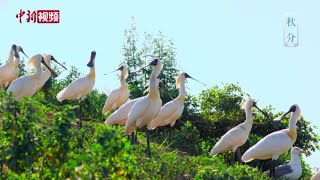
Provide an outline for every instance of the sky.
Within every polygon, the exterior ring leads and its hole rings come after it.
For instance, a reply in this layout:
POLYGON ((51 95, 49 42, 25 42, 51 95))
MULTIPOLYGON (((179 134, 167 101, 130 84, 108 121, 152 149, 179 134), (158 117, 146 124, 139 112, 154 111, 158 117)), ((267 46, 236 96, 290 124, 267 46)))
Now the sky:
MULTIPOLYGON (((159 1, 142 0, 130 1, 126 0, 110 1, 89 0, 91 1, 61 0, 44 1, 40 0, 0 0, 0 56, 1 62, 7 59, 10 46, 14 43, 21 45, 29 56, 37 54, 53 54, 57 60, 67 63, 67 67, 75 66, 84 74, 90 71, 86 65, 92 50, 97 51, 96 62, 96 71, 97 75, 95 88, 101 91, 107 91, 118 87, 119 83, 116 73, 104 77, 104 74, 117 68, 122 60, 121 50, 124 40, 124 30, 130 26, 133 16, 139 33, 147 32, 156 35, 159 30, 166 36, 173 39, 177 53, 177 62, 180 69, 210 86, 225 83, 239 83, 245 92, 249 93, 253 98, 258 100, 258 107, 264 107, 270 104, 278 111, 287 111, 292 104, 298 104, 305 119, 311 121, 313 125, 320 127, 318 104, 320 100, 318 93, 320 86, 318 81, 320 64, 319 41, 320 24, 318 23, 320 1, 313 0, 306 3, 298 0, 268 1, 225 1, 195 0, 186 2, 165 0, 159 1), (31 11, 45 9, 60 10, 60 24, 47 24, 27 23, 24 19, 21 25, 15 15, 21 10, 31 11), (284 15, 287 11, 295 14, 299 30, 298 36, 300 44, 296 47, 284 47, 284 15)), ((320 154, 319 150, 305 159, 313 167, 320 167, 320 154)), ((195 95, 206 88, 196 82, 188 81, 188 91, 195 95)), ((63 71, 60 77, 66 76, 67 71, 63 71)), ((320 135, 320 129, 315 130, 320 135)))

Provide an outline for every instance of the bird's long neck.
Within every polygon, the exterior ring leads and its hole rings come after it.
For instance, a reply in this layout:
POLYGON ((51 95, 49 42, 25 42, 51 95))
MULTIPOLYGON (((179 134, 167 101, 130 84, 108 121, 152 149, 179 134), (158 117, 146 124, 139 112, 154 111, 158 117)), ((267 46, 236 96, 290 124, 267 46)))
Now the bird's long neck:
POLYGON ((297 113, 292 113, 291 118, 290 116, 289 126, 289 130, 292 131, 296 132, 296 125, 297 119, 298 117, 296 116, 298 116, 297 113))
POLYGON ((42 73, 41 66, 41 64, 37 64, 35 67, 35 71, 34 75, 40 77, 41 77, 42 73))
MULTIPOLYGON (((49 79, 50 75, 51 77, 51 71, 46 67, 45 71, 43 71, 44 75, 44 77, 46 80, 49 79)), ((51 68, 51 61, 47 62, 46 63, 49 68, 51 68)))
POLYGON ((90 70, 90 71, 87 75, 88 78, 92 80, 95 80, 95 67, 91 67, 90 70))
POLYGON ((155 65, 151 75, 149 84, 150 92, 153 91, 159 91, 156 84, 157 78, 160 73, 161 69, 161 67, 157 65, 156 67, 155 65))
POLYGON ((252 127, 253 122, 252 107, 246 107, 245 110, 246 117, 245 124, 251 127, 252 127))
POLYGON ((160 94, 159 89, 156 84, 157 82, 157 78, 160 73, 161 69, 161 67, 157 66, 155 66, 152 72, 151 77, 149 83, 149 92, 148 96, 156 98, 160 98, 160 94))
POLYGON ((293 154, 292 153, 291 158, 289 163, 295 165, 300 165, 301 164, 300 159, 298 154, 293 154))
POLYGON ((12 63, 17 67, 20 63, 20 58, 15 58, 15 61, 12 63))
POLYGON ((184 104, 186 94, 185 85, 185 80, 183 80, 180 82, 179 93, 179 94, 177 98, 176 97, 176 101, 181 103, 184 104))
POLYGON ((122 86, 126 86, 126 80, 125 82, 126 78, 126 72, 125 71, 121 71, 120 82, 121 87, 122 86))
POLYGON ((11 48, 10 47, 9 56, 8 63, 13 63, 14 59, 14 50, 11 48))

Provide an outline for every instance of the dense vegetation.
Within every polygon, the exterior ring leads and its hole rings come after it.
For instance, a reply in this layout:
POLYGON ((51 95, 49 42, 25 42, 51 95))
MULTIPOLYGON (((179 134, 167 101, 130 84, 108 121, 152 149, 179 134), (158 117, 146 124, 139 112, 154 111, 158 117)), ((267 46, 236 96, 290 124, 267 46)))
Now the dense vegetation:
MULTIPOLYGON (((26 98, 21 103, 15 100, 3 91, 0 92, 0 177, 4 179, 64 179, 68 178, 97 179, 108 177, 114 179, 177 179, 181 178, 188 179, 269 179, 261 173, 269 168, 269 161, 257 161, 244 165, 230 165, 232 157, 231 151, 213 158, 209 156, 210 149, 226 131, 240 123, 245 119, 244 111, 240 110, 241 103, 251 96, 241 90, 241 86, 237 84, 225 84, 211 87, 200 93, 198 98, 188 94, 183 115, 177 122, 174 128, 168 128, 164 132, 162 127, 151 132, 151 146, 152 154, 151 159, 147 157, 144 133, 146 129, 140 129, 138 133, 138 144, 131 145, 127 138, 123 134, 123 127, 114 127, 106 126, 103 122, 109 114, 102 116, 101 111, 107 95, 96 90, 92 91, 84 101, 82 116, 84 120, 83 129, 77 130, 76 119, 79 115, 78 110, 78 101, 68 101, 58 102, 55 95, 73 80, 82 75, 76 68, 72 67, 68 75, 60 80, 51 78, 39 92, 32 98, 26 98), (78 141, 80 137, 83 141, 83 148, 79 148, 78 141)), ((132 70, 142 65, 152 57, 158 57, 164 62, 164 68, 160 76, 166 87, 161 90, 161 98, 164 104, 171 100, 168 93, 173 97, 177 96, 178 92, 174 87, 175 78, 178 73, 174 44, 162 34, 155 36, 145 33, 141 44, 134 23, 125 33, 126 40, 123 47, 123 62, 132 70)), ((274 131, 287 127, 288 119, 280 123, 272 122, 257 111, 254 115, 254 124, 248 142, 241 149, 242 153, 264 136, 274 131)), ((312 152, 318 148, 319 137, 314 132, 314 127, 303 117, 298 123, 298 138, 295 145, 312 152)), ((144 87, 152 69, 148 69, 142 73, 127 78, 131 93, 130 99, 142 96, 144 87)), ((311 175, 311 168, 302 160, 304 169, 302 179, 309 179, 311 175)), ((275 113, 271 105, 263 109, 271 117, 279 116, 281 112, 275 113)), ((282 164, 288 162, 290 156, 288 152, 279 158, 278 162, 282 164)), ((24 62, 20 65, 21 75, 25 73, 24 62)), ((59 72, 59 68, 55 66, 55 70, 59 72)))

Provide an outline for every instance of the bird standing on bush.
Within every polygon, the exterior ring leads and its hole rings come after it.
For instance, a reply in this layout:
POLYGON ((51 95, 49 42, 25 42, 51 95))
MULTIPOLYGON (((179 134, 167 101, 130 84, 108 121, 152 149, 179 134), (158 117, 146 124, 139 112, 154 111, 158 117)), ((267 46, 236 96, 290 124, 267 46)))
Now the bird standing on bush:
POLYGON ((152 130, 160 126, 165 126, 170 124, 171 127, 173 127, 177 119, 180 118, 183 112, 186 93, 185 86, 185 80, 188 78, 193 79, 205 85, 205 84, 193 78, 186 73, 182 72, 177 76, 176 81, 176 88, 179 89, 179 95, 174 100, 170 101, 161 107, 160 111, 154 119, 147 126, 148 130, 152 130))
MULTIPOLYGON (((293 147, 290 152, 291 156, 290 162, 287 164, 279 166, 275 168, 275 178, 278 178, 283 179, 281 178, 295 180, 299 179, 302 174, 302 168, 301 163, 299 157, 300 154, 302 153, 306 154, 306 152, 300 148, 298 147, 293 147)), ((266 171, 268 172, 264 172, 268 175, 270 174, 270 171, 266 171)))
POLYGON ((41 63, 46 66, 51 73, 52 75, 56 77, 57 75, 46 63, 43 56, 39 54, 37 54, 30 58, 28 65, 32 66, 35 70, 35 72, 31 74, 28 74, 18 78, 11 83, 7 90, 8 93, 12 92, 14 97, 19 100, 22 100, 24 96, 25 97, 31 97, 42 87, 41 84, 43 85, 42 81, 42 77, 45 75, 41 69, 41 63))
POLYGON ((95 64, 96 52, 92 50, 89 62, 87 65, 90 69, 90 72, 86 75, 75 80, 70 84, 58 93, 56 97, 58 101, 68 100, 72 99, 76 99, 80 100, 80 117, 78 123, 79 128, 83 127, 82 126, 81 117, 82 106, 82 102, 85 98, 88 93, 92 90, 95 84, 95 64))
POLYGON ((7 88, 14 80, 18 78, 19 74, 19 69, 18 67, 20 63, 20 59, 19 52, 22 52, 29 60, 29 58, 24 52, 21 46, 16 46, 18 45, 13 44, 10 49, 9 53, 9 57, 8 62, 4 65, 0 67, 0 87, 3 88, 7 88))
MULTIPOLYGON (((125 127, 125 135, 130 135, 137 127, 141 128, 147 125, 158 113, 161 107, 162 103, 162 101, 160 97, 159 87, 157 85, 157 78, 159 75, 161 71, 163 66, 160 60, 159 59, 155 59, 147 65, 135 71, 139 71, 145 68, 150 65, 154 67, 152 72, 151 75, 149 83, 149 94, 141 98, 135 103, 130 111, 128 116, 128 120, 125 127)), ((151 155, 149 137, 148 129, 146 133, 147 137, 147 143, 149 151, 149 158, 151 155)))
MULTIPOLYGON (((137 97, 139 98, 132 99, 128 101, 122 105, 107 118, 104 123, 110 125, 126 125, 128 117, 128 115, 134 104, 142 97, 137 97)), ((160 88, 162 87, 162 83, 158 78, 157 82, 157 86, 160 88)), ((144 93, 149 92, 149 87, 147 87, 147 88, 144 92, 144 93)))
POLYGON ((277 131, 270 134, 266 136, 259 141, 245 152, 242 157, 242 162, 249 162, 255 159, 264 160, 268 159, 272 159, 272 166, 270 170, 270 176, 275 177, 275 162, 279 157, 281 155, 290 149, 295 142, 297 138, 296 123, 300 119, 301 115, 301 111, 298 105, 295 104, 290 107, 289 111, 288 111, 277 118, 273 121, 280 121, 283 117, 292 112, 289 123, 289 128, 277 131))
POLYGON ((125 65, 121 65, 117 70, 114 71, 120 70, 121 71, 120 82, 120 87, 112 91, 107 98, 102 111, 102 114, 106 114, 107 113, 111 110, 114 110, 118 108, 126 102, 129 98, 130 92, 128 87, 125 81, 129 74, 128 75, 128 70, 126 66, 125 65))
MULTIPOLYGON (((233 128, 226 133, 221 138, 215 145, 212 149, 210 153, 211 156, 215 156, 219 154, 219 153, 226 152, 232 150, 233 154, 234 154, 233 161, 236 161, 237 153, 241 154, 239 148, 240 147, 244 144, 245 144, 247 140, 253 125, 252 107, 254 107, 264 114, 264 112, 259 108, 254 100, 250 99, 243 103, 241 108, 245 110, 246 118, 245 122, 244 122, 233 128)), ((241 156, 240 154, 238 160, 241 164, 242 163, 240 158, 241 156)))

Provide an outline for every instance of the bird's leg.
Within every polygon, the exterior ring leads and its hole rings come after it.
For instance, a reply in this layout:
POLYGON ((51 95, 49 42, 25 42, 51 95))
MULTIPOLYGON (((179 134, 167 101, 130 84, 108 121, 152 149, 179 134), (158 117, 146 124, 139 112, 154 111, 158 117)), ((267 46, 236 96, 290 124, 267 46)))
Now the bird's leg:
MULTIPOLYGON (((77 122, 78 126, 78 128, 79 129, 77 130, 81 130, 82 126, 81 118, 82 114, 81 115, 82 111, 81 113, 82 109, 82 102, 80 98, 80 102, 79 115, 79 121, 77 122)), ((78 139, 78 147, 81 148, 83 147, 83 141, 82 143, 83 137, 83 133, 82 135, 81 131, 80 132, 80 137, 78 139)))
MULTIPOLYGON (((132 132, 131 135, 131 144, 134 144, 134 132, 132 132)), ((130 135, 129 134, 129 136, 130 136, 130 135)))
POLYGON ((147 140, 148 152, 149 158, 151 158, 151 154, 150 145, 149 136, 149 132, 147 129, 146 134, 147 140))
POLYGON ((162 141, 164 141, 165 137, 166 126, 164 126, 162 132, 162 141))
POLYGON ((134 141, 135 139, 135 143, 137 143, 137 131, 136 129, 135 137, 134 141))
POLYGON ((272 166, 273 172, 273 179, 277 178, 275 177, 276 173, 275 169, 276 165, 276 161, 275 160, 271 160, 273 161, 272 165, 273 163, 273 168, 272 166))
POLYGON ((81 121, 82 115, 82 102, 80 98, 80 104, 79 113, 79 117, 78 126, 80 130, 82 127, 82 119, 81 121))
POLYGON ((243 163, 241 159, 241 155, 242 157, 241 153, 240 148, 237 148, 236 152, 238 161, 240 165, 241 164, 242 166, 243 163))
POLYGON ((265 161, 262 160, 258 161, 258 167, 261 172, 263 169, 264 162, 265 161), (259 166, 260 166, 260 167, 259 168, 259 166))
POLYGON ((168 124, 169 128, 168 138, 169 142, 171 139, 171 134, 173 130, 173 127, 169 125, 168 124))
POLYGON ((271 160, 271 164, 269 172, 269 177, 271 178, 273 175, 273 160, 271 160))
POLYGON ((235 164, 236 160, 236 151, 234 151, 233 154, 232 162, 231 162, 233 166, 235 164))
POLYGON ((271 160, 271 166, 269 174, 270 178, 275 179, 275 167, 274 160, 271 160))

